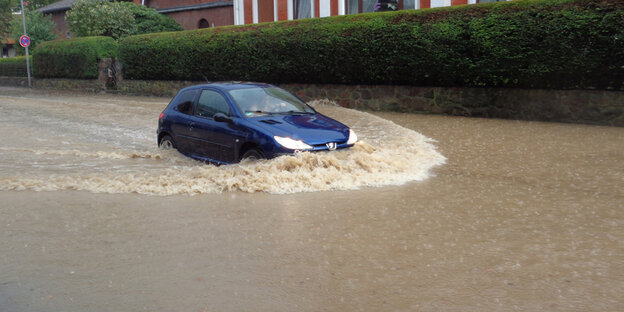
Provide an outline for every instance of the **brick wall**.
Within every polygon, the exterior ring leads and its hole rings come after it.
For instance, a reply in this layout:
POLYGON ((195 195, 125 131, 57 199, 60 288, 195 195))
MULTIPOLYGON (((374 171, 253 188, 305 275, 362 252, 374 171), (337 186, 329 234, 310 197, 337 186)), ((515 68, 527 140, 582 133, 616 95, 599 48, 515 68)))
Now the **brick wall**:
MULTIPOLYGON (((624 91, 563 90, 468 88, 454 88, 380 85, 325 85, 303 84, 285 84, 280 86, 290 91, 306 101, 318 99, 328 99, 336 102, 341 106, 364 110, 404 112, 409 113, 429 113, 461 116, 582 123, 602 125, 624 126, 624 91)), ((115 90, 105 90, 105 74, 99 80, 55 79, 34 79, 34 86, 38 88, 69 89, 85 91, 101 91, 140 95, 150 95, 172 97, 183 87, 204 83, 196 81, 161 81, 123 80, 118 82, 115 90)), ((26 85, 26 78, 0 77, 0 85, 26 85)), ((102 63, 102 70, 107 65, 102 63)))
POLYGON ((199 22, 202 19, 206 19, 210 25, 219 26, 234 25, 233 7, 229 6, 227 7, 221 7, 208 9, 184 11, 182 12, 168 13, 167 15, 175 20, 185 29, 189 30, 198 28, 199 22))
MULTIPOLYGON (((223 1, 224 0, 145 0, 145 5, 151 8, 167 8, 183 6, 194 5, 208 3, 223 1)), ((138 4, 141 4, 141 1, 138 1, 138 4)))
POLYGON ((69 30, 69 28, 65 19, 65 11, 58 11, 60 12, 55 12, 51 14, 51 19, 56 25, 56 27, 52 31, 60 36, 57 38, 65 38, 66 34, 69 30))
MULTIPOLYGON (((429 113, 461 116, 582 123, 603 125, 624 126, 624 91, 559 90, 475 88, 455 88, 377 85, 325 85, 303 84, 285 84, 279 86, 290 91, 306 101, 318 99, 328 99, 336 102, 341 106, 364 110, 404 112, 409 113, 429 113)), ((173 97, 180 88, 204 82, 178 81, 125 81, 120 82, 117 87, 120 92, 129 94, 173 97)))

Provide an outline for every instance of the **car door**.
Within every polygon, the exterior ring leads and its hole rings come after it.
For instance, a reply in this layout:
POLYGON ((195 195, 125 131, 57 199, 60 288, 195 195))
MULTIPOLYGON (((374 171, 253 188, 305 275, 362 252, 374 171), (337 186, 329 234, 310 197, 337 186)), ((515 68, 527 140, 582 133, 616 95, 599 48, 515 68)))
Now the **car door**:
POLYGON ((183 91, 174 99, 175 103, 172 103, 173 117, 170 125, 174 141, 175 141, 177 149, 182 153, 187 154, 193 154, 193 150, 191 138, 190 124, 192 123, 193 113, 193 104, 200 89, 192 89, 183 91))
POLYGON ((195 111, 194 124, 192 130, 195 148, 200 156, 221 162, 232 162, 237 160, 236 157, 237 144, 241 139, 243 134, 233 122, 217 121, 214 118, 215 114, 220 113, 231 118, 232 114, 231 105, 223 95, 216 90, 210 89, 205 89, 200 92, 195 111))

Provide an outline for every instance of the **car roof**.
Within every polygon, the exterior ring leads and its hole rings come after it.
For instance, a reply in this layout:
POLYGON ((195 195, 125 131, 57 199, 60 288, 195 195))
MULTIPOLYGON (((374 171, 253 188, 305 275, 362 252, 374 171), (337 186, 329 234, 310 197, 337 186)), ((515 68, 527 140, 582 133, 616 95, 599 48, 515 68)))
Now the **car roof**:
POLYGON ((257 87, 265 88, 270 87, 275 87, 271 84, 252 82, 230 81, 224 81, 222 82, 213 82, 205 84, 201 84, 187 87, 180 90, 181 91, 186 90, 207 88, 207 87, 220 89, 226 91, 240 89, 252 88, 257 87))

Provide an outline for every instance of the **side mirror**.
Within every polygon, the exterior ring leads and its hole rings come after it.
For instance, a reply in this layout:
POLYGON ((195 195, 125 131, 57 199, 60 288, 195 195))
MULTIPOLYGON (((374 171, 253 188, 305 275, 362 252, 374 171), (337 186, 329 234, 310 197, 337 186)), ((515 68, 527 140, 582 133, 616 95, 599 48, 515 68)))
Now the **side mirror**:
POLYGON ((229 117, 222 113, 216 113, 213 118, 214 118, 215 121, 220 122, 225 122, 230 123, 233 121, 231 117, 229 117))

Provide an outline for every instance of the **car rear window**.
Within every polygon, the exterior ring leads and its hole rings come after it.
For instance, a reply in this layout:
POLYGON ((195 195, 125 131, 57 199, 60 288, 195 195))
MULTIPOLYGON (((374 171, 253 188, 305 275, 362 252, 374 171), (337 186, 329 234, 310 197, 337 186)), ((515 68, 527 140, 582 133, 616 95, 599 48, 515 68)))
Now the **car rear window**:
POLYGON ((181 91, 174 99, 171 105, 172 105, 174 109, 179 111, 185 114, 191 114, 192 104, 198 92, 197 88, 192 90, 181 91))

